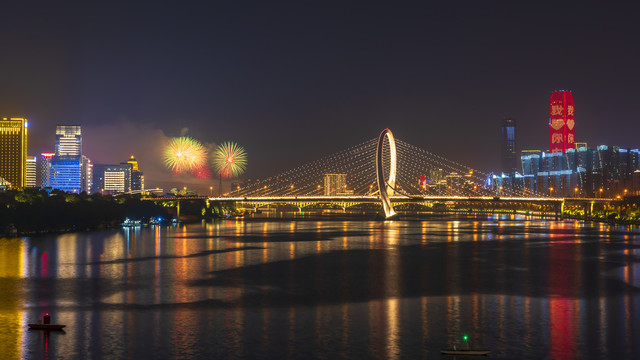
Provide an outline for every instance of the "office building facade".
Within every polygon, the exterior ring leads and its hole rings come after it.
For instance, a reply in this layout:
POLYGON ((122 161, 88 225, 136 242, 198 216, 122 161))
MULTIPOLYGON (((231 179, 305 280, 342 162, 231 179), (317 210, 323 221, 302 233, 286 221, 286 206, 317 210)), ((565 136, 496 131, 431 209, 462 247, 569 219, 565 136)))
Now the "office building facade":
POLYGON ((514 174, 517 170, 518 163, 516 149, 516 124, 514 119, 504 119, 501 123, 501 139, 500 143, 501 147, 501 169, 503 173, 510 174, 514 174))
POLYGON ((54 156, 51 162, 49 178, 49 184, 52 188, 68 192, 79 193, 83 191, 82 176, 82 164, 80 156, 54 156))
POLYGON ((35 156, 27 156, 26 165, 26 187, 36 187, 37 185, 37 180, 36 182, 37 174, 37 161, 35 156))
POLYGON ((72 192, 76 193, 85 192, 90 192, 92 180, 91 172, 92 168, 90 160, 82 154, 82 136, 81 127, 77 125, 60 125, 56 127, 55 154, 49 159, 48 168, 49 172, 48 177, 47 186, 67 192, 72 192))
POLYGON ((5 183, 9 183, 11 188, 20 189, 26 186, 26 181, 27 173, 26 169, 27 155, 27 135, 28 123, 27 119, 21 118, 6 118, 0 118, 0 177, 4 179, 5 183))
POLYGON ((324 174, 324 196, 334 196, 346 193, 346 174, 324 174))
POLYGON ((116 194, 131 191, 131 177, 133 165, 129 163, 122 163, 120 164, 95 164, 93 167, 93 192, 99 192, 105 194, 116 194))
POLYGON ((51 161, 55 153, 42 153, 37 159, 36 186, 41 187, 50 187, 49 179, 50 175, 51 165, 51 161))
POLYGON ((142 171, 140 171, 138 163, 133 154, 127 162, 132 165, 131 176, 131 191, 140 191, 144 190, 144 175, 142 171))
POLYGON ((55 156, 77 156, 82 155, 82 138, 81 127, 78 125, 58 125, 56 129, 55 156))

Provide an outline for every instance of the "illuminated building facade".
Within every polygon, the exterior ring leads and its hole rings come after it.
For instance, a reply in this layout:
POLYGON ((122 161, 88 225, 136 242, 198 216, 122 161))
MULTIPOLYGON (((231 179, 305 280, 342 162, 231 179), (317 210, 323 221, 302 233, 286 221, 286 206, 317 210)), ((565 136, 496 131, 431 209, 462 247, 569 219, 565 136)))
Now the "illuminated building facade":
POLYGON ((635 174, 640 172, 640 149, 627 149, 614 146, 601 145, 595 148, 580 146, 574 149, 569 149, 565 152, 544 152, 532 150, 522 152, 521 161, 526 188, 544 195, 571 197, 595 197, 640 194, 640 188, 636 188, 634 181, 635 174), (532 180, 531 184, 526 182, 532 180))
POLYGON ((26 165, 26 187, 36 187, 37 168, 36 157, 34 156, 27 156, 26 165))
POLYGON ((58 156, 77 156, 82 155, 82 140, 81 127, 77 125, 60 125, 56 127, 56 132, 55 155, 58 156))
POLYGON ((508 174, 514 174, 517 169, 516 138, 516 124, 514 119, 503 119, 501 125, 501 160, 502 172, 508 174))
POLYGON ((26 186, 26 172, 27 150, 27 133, 28 123, 26 119, 22 118, 0 118, 0 175, 6 182, 10 183, 12 188, 20 189, 26 186))
POLYGON ((571 148, 575 148, 575 132, 574 103, 571 91, 561 91, 553 92, 550 99, 549 112, 549 152, 565 152, 571 148))
POLYGON ((334 196, 342 194, 346 191, 346 174, 324 174, 324 196, 334 196))
POLYGON ((82 166, 81 180, 83 188, 83 192, 84 191, 88 193, 91 193, 93 180, 93 165, 88 157, 82 154, 81 158, 82 166))
POLYGON ((139 166, 137 161, 133 155, 132 155, 130 159, 126 162, 132 165, 131 176, 131 190, 134 191, 140 190, 144 190, 144 174, 139 170, 139 166))
POLYGON ((84 191, 89 193, 91 189, 91 163, 89 159, 82 154, 82 138, 81 127, 77 125, 58 125, 56 129, 55 154, 51 158, 49 162, 49 167, 48 186, 67 192, 79 193, 84 191))
POLYGON ((82 182, 82 164, 80 156, 54 156, 51 161, 51 164, 49 178, 49 184, 52 188, 61 190, 67 192, 79 193, 83 191, 82 182))
POLYGON ((130 163, 122 163, 120 164, 95 164, 93 167, 93 184, 92 186, 93 192, 100 192, 104 194, 116 194, 131 191, 131 177, 133 165, 130 163))
POLYGON ((50 185, 49 181, 51 166, 51 161, 55 153, 41 153, 41 154, 37 161, 36 186, 41 187, 49 187, 50 185))

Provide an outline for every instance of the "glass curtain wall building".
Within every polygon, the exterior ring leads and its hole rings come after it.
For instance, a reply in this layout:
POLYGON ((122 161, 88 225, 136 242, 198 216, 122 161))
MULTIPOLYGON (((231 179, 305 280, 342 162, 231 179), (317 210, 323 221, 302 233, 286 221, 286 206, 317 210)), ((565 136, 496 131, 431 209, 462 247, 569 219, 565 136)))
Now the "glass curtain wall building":
POLYGON ((501 125, 501 172, 508 174, 514 174, 517 170, 518 160, 517 162, 516 143, 516 124, 514 119, 503 119, 501 125))
POLYGON ((90 193, 91 187, 91 164, 89 159, 82 154, 82 136, 81 127, 77 125, 58 125, 56 129, 55 155, 50 160, 48 185, 55 189, 59 189, 68 192, 74 192, 79 193, 85 191, 90 193))

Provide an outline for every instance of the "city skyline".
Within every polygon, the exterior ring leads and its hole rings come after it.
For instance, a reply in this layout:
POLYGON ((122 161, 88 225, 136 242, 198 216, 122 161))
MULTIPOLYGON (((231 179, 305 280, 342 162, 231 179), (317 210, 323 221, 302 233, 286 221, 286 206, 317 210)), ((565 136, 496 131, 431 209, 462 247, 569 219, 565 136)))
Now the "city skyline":
MULTIPOLYGON (((251 159, 247 177, 268 176, 313 159, 309 154, 324 154, 376 136, 381 128, 391 127, 399 138, 484 170, 499 168, 499 120, 509 117, 517 119, 521 148, 546 148, 548 96, 556 89, 572 89, 576 103, 577 142, 637 147, 634 134, 640 129, 634 118, 638 70, 633 63, 638 50, 630 46, 633 5, 604 9, 586 4, 579 7, 508 4, 495 8, 479 4, 392 7, 369 4, 365 7, 345 4, 195 4, 183 6, 160 3, 150 8, 139 4, 55 4, 35 8, 25 4, 2 5, 10 18, 0 26, 8 53, 20 53, 25 62, 9 56, 0 61, 4 81, 0 88, 0 110, 10 116, 22 116, 31 120, 29 153, 50 152, 48 135, 58 124, 82 124, 87 138, 112 132, 119 148, 134 147, 151 135, 120 139, 115 135, 128 129, 166 137, 180 136, 183 130, 207 144, 235 141, 244 146, 251 159), (30 23, 30 31, 18 31, 23 23, 30 23), (558 33, 569 41, 558 41, 558 33), (269 159, 279 159, 277 166, 269 159)), ((111 162, 105 144, 86 144, 86 151, 98 162, 111 162)), ((138 152, 134 149, 112 157, 120 159, 138 152)))
POLYGON ((292 1, 100 1, 0 1, 0 217, 0 355, 4 359, 121 358, 144 359, 436 359, 445 356, 487 355, 497 359, 640 359, 640 140, 637 27, 640 3, 461 1, 452 2, 292 1))

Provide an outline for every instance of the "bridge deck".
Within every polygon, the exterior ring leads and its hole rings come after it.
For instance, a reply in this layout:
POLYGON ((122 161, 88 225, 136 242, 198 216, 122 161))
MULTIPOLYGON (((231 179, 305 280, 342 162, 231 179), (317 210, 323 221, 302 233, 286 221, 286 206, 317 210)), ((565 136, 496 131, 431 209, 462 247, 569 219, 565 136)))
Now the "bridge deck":
MULTIPOLYGON (((351 203, 358 202, 380 202, 380 198, 374 195, 370 196, 275 196, 253 197, 212 197, 202 196, 180 197, 159 197, 155 198, 149 197, 142 198, 142 200, 157 201, 207 200, 212 201, 220 201, 225 202, 229 201, 244 202, 343 202, 351 203)), ((564 202, 589 203, 608 203, 616 200, 613 199, 591 198, 573 198, 525 197, 496 197, 484 196, 476 197, 454 196, 390 196, 391 200, 396 203, 409 202, 444 202, 457 201, 480 202, 517 202, 540 203, 560 203, 564 202)))

